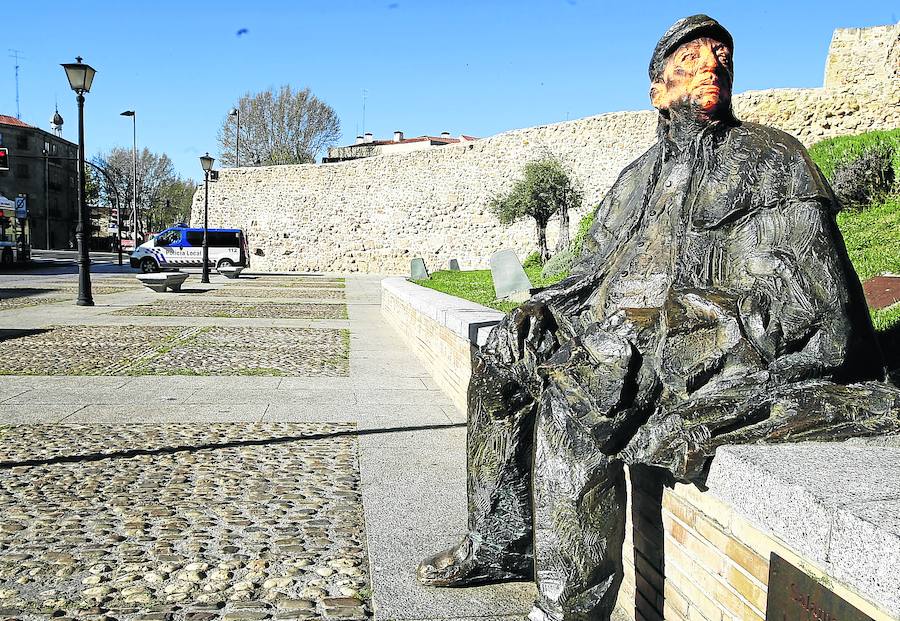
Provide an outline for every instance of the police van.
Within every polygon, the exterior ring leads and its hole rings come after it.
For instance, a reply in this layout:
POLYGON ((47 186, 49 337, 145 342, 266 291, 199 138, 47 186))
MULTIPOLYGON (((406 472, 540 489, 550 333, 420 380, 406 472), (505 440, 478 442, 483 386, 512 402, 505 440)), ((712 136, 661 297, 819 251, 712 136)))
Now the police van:
MULTIPOLYGON (((130 263, 133 268, 138 268, 145 273, 182 267, 202 266, 203 228, 173 227, 163 231, 153 238, 141 245, 131 254, 130 263)), ((245 235, 241 229, 208 229, 208 255, 209 263, 217 268, 235 266, 249 267, 249 255, 245 235)))

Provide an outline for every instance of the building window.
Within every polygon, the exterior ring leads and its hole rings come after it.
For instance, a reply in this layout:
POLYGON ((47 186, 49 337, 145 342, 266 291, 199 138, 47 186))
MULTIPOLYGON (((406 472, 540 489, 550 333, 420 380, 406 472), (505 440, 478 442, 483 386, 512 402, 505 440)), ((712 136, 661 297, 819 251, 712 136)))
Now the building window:
POLYGON ((17 149, 22 150, 29 150, 29 143, 28 136, 24 134, 20 134, 17 138, 17 149))
POLYGON ((44 144, 44 152, 46 153, 50 153, 50 143, 49 141, 45 141, 44 144))
POLYGON ((51 146, 51 154, 56 155, 58 152, 58 145, 55 143, 54 142, 51 146))

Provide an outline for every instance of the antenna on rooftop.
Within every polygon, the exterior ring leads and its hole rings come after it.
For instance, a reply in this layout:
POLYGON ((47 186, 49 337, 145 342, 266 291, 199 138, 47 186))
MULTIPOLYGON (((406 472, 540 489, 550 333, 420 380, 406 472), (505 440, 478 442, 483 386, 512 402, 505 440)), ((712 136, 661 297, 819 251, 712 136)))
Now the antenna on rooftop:
POLYGON ((366 127, 365 123, 366 109, 366 101, 368 92, 367 89, 362 89, 362 104, 363 102, 362 111, 362 131, 365 135, 366 127))
POLYGON ((11 52, 10 57, 15 59, 15 73, 16 95, 16 118, 21 120, 20 108, 19 85, 19 60, 25 58, 20 56, 21 50, 9 48, 8 52, 11 52))

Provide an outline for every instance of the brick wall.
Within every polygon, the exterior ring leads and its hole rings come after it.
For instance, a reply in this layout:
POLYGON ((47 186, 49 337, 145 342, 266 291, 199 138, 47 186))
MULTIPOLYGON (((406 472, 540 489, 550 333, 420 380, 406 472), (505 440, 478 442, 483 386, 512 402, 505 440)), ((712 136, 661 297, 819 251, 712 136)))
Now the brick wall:
POLYGON ((825 584, 839 596, 877 621, 897 620, 869 601, 860 593, 837 581, 809 558, 739 515, 732 507, 693 485, 679 484, 670 487, 663 484, 658 471, 647 468, 631 468, 628 479, 630 505, 623 556, 625 563, 625 576, 618 600, 619 614, 629 619, 649 621, 763 621, 765 617, 770 554, 774 552, 789 562, 825 584))

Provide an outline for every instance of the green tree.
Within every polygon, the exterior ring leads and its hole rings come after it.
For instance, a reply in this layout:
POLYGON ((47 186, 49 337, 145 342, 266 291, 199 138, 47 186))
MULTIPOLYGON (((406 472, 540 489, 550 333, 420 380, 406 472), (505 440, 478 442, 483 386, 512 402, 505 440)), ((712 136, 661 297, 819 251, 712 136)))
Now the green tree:
POLYGON ((545 262, 550 257, 546 236, 546 228, 549 220, 558 213, 560 217, 560 239, 557 245, 557 250, 566 248, 569 243, 569 210, 576 208, 582 203, 583 194, 569 176, 559 161, 553 158, 547 158, 526 164, 523 178, 515 183, 508 193, 494 198, 491 202, 489 208, 503 224, 509 224, 526 217, 532 217, 536 223, 537 240, 541 261, 545 262))

